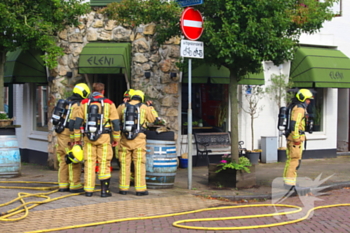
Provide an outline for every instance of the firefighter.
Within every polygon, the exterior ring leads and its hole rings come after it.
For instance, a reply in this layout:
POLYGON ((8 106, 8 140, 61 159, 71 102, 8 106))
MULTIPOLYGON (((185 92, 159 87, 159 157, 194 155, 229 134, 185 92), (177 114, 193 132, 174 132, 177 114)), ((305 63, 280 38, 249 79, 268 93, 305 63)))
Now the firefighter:
POLYGON ((289 134, 285 136, 287 136, 287 149, 286 151, 287 155, 287 159, 284 170, 283 176, 284 184, 285 188, 289 189, 295 187, 296 185, 297 170, 299 169, 301 161, 304 144, 306 139, 305 135, 305 131, 307 112, 307 106, 313 98, 313 95, 310 90, 306 89, 300 89, 296 94, 296 100, 291 110, 290 117, 289 122, 290 120, 289 134))
POLYGON ((87 98, 90 93, 90 88, 84 83, 78 83, 73 89, 73 95, 65 100, 59 100, 56 106, 52 117, 52 121, 55 126, 55 130, 57 134, 57 141, 56 148, 57 157, 59 164, 58 176, 59 190, 61 192, 70 192, 74 193, 83 192, 83 186, 80 179, 81 174, 82 164, 80 163, 73 163, 67 164, 65 157, 69 150, 71 145, 73 132, 74 120, 70 117, 76 113, 76 108, 84 98, 87 98))
POLYGON ((131 94, 132 94, 134 90, 132 89, 128 89, 130 90, 125 91, 123 97, 123 103, 122 104, 130 101, 131 94))
POLYGON ((141 196, 148 195, 145 176, 146 174, 146 136, 144 132, 146 121, 153 122, 157 119, 158 114, 154 109, 149 107, 143 103, 144 99, 144 93, 139 90, 135 90, 132 94, 130 102, 120 105, 117 110, 123 126, 122 131, 121 140, 119 148, 120 173, 119 178, 119 194, 126 195, 128 192, 130 185, 130 170, 131 160, 134 164, 134 185, 137 196, 141 196))
MULTIPOLYGON (((123 97, 123 102, 119 105, 124 105, 126 103, 130 101, 132 93, 133 93, 134 89, 128 89, 128 90, 124 92, 123 97)), ((115 157, 117 160, 118 166, 120 167, 118 156, 119 146, 116 146, 115 149, 114 154, 115 152, 115 157)), ((132 180, 133 182, 133 177, 132 180)), ((119 109, 119 106, 118 107, 119 109)))
POLYGON ((95 188, 96 173, 95 172, 96 160, 99 164, 98 178, 101 183, 101 197, 109 197, 112 195, 109 188, 111 175, 111 161, 113 156, 112 147, 118 145, 120 138, 120 131, 119 118, 115 104, 110 100, 104 97, 104 92, 105 88, 103 83, 93 83, 93 92, 91 97, 83 100, 80 108, 76 115, 76 119, 74 127, 75 137, 75 144, 82 144, 79 140, 81 132, 80 127, 84 124, 84 143, 83 147, 84 155, 84 175, 85 185, 84 183, 85 196, 90 197, 92 196, 95 188), (111 132, 113 138, 111 147, 111 132))

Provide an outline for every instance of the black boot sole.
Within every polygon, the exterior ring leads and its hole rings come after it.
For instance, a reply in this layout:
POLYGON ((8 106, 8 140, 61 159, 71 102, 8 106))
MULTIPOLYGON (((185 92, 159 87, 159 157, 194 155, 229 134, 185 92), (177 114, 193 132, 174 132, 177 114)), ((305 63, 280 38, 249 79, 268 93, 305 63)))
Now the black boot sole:
POLYGON ((136 196, 142 196, 149 195, 148 191, 143 191, 145 192, 136 192, 136 196))
POLYGON ((58 192, 69 192, 70 191, 69 188, 61 188, 63 189, 59 189, 58 192))
POLYGON ((85 192, 85 196, 88 197, 92 197, 93 195, 93 193, 91 192, 85 192))
POLYGON ((82 188, 80 189, 72 190, 71 188, 70 193, 79 193, 84 192, 84 189, 82 188))
POLYGON ((111 197, 113 195, 110 193, 105 193, 101 194, 101 197, 111 197))
POLYGON ((119 191, 119 194, 123 195, 127 195, 128 193, 128 191, 119 191))

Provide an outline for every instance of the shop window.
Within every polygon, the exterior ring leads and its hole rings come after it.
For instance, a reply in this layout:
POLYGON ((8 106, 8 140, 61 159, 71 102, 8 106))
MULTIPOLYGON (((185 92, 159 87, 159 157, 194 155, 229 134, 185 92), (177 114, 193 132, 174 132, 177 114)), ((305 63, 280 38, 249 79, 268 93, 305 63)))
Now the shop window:
MULTIPOLYGON (((192 120, 193 132, 216 132, 227 131, 228 102, 228 84, 221 84, 203 83, 201 84, 192 84, 192 120)), ((188 108, 188 84, 184 83, 182 86, 182 134, 187 134, 188 108)))
POLYGON ((36 85, 34 95, 35 95, 34 100, 35 98, 34 107, 34 129, 32 130, 39 131, 48 131, 48 105, 47 107, 48 99, 48 87, 43 85, 36 85))
POLYGON ((307 109, 310 118, 312 118, 314 122, 313 131, 314 132, 324 131, 323 130, 323 126, 325 121, 324 116, 324 95, 325 89, 321 88, 316 88, 312 90, 310 91, 312 91, 314 95, 314 99, 312 100, 311 101, 307 109))
POLYGON ((4 95, 4 112, 6 112, 9 116, 9 89, 8 87, 4 87, 3 91, 4 95))

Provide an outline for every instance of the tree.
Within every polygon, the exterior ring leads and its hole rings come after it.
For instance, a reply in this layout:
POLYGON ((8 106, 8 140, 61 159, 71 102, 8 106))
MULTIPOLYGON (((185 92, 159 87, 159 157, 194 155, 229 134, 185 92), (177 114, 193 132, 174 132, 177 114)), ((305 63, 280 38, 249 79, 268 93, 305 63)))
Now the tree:
POLYGON ((19 48, 23 50, 27 50, 31 48, 40 49, 46 53, 43 58, 47 66, 51 69, 57 66, 57 57, 63 54, 63 49, 57 46, 55 38, 58 32, 63 30, 67 26, 76 26, 79 24, 78 17, 89 12, 90 8, 88 4, 82 4, 82 0, 38 0, 34 1, 22 0, 4 0, 0 2, 0 53, 0 111, 4 110, 4 105, 3 101, 4 95, 3 91, 4 83, 4 67, 6 60, 6 54, 19 48))
MULTIPOLYGON (((204 32, 199 40, 204 42, 205 48, 205 62, 228 68, 230 72, 230 82, 229 86, 231 106, 231 147, 233 160, 238 162, 238 108, 237 91, 238 81, 250 73, 260 73, 262 61, 272 61, 276 66, 287 60, 291 60, 298 45, 298 39, 302 33, 315 33, 321 28, 324 21, 332 19, 333 14, 329 8, 336 0, 317 1, 313 0, 217 0, 205 0, 203 4, 195 7, 202 13, 204 20, 204 32)), ((125 0, 120 3, 110 3, 104 11, 109 17, 118 21, 132 26, 154 22, 158 28, 156 40, 161 44, 166 40, 176 35, 180 35, 179 16, 179 9, 174 1, 146 0, 125 0)))
POLYGON ((270 99, 274 100, 276 102, 278 109, 281 108, 282 104, 287 102, 287 100, 291 100, 294 96, 294 93, 292 94, 287 91, 293 87, 293 82, 287 79, 287 76, 282 74, 280 75, 272 74, 270 79, 271 83, 266 89, 265 91, 270 95, 270 99))
MULTIPOLYGON (((278 75, 273 74, 270 79, 271 83, 265 90, 270 96, 270 99, 274 100, 277 104, 278 110, 281 108, 283 103, 287 103, 288 106, 288 99, 289 101, 295 96, 295 92, 288 92, 293 86, 293 82, 287 79, 287 76, 282 74, 278 75)), ((283 132, 279 130, 279 146, 282 147, 282 140, 283 132)))
POLYGON ((243 107, 243 102, 241 107, 244 112, 250 115, 251 133, 252 138, 251 139, 252 150, 254 150, 254 119, 256 119, 259 115, 259 113, 263 110, 263 106, 259 107, 259 103, 262 98, 264 97, 265 93, 265 92, 262 87, 255 85, 251 86, 247 87, 251 89, 249 91, 250 93, 249 94, 245 93, 245 98, 247 102, 247 107, 243 107))

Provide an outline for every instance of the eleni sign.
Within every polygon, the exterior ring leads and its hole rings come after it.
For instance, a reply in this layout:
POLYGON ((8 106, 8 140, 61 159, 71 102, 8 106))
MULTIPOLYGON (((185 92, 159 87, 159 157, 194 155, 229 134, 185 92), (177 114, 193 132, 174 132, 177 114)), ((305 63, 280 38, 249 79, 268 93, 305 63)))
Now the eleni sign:
POLYGON ((196 10, 191 7, 187 7, 183 12, 180 21, 182 33, 190 40, 197 40, 202 35, 203 31, 203 18, 200 12, 196 10))

